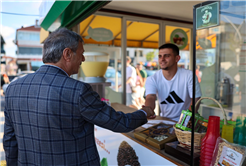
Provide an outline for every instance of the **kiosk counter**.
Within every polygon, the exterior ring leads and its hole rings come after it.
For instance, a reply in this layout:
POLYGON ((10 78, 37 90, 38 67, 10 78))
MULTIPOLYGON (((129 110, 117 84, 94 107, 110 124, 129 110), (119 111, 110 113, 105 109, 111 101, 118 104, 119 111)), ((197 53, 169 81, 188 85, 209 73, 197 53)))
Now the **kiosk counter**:
MULTIPOLYGON (((188 166, 188 164, 166 153, 164 149, 160 149, 153 146, 145 142, 135 138, 134 133, 147 129, 142 126, 130 132, 126 133, 116 133, 105 129, 95 125, 95 138, 100 157, 101 161, 101 166, 120 165, 135 165, 133 166, 142 165, 147 165, 151 166, 156 165, 168 165, 188 166)), ((117 103, 112 103, 111 105, 116 111, 120 111, 126 113, 130 113, 136 111, 136 109, 117 103)), ((167 122, 170 124, 175 124, 176 122, 169 119, 158 116, 153 120, 151 122, 157 121, 167 122)), ((152 125, 147 123, 146 125, 152 125)))

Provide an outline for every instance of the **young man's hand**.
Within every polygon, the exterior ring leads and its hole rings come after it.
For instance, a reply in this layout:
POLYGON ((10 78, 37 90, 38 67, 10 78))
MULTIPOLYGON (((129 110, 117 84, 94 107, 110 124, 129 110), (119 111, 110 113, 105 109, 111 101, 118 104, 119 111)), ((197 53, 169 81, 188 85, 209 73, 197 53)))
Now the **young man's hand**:
POLYGON ((156 116, 154 111, 148 106, 142 106, 142 108, 141 109, 147 113, 147 118, 150 119, 154 119, 156 116))

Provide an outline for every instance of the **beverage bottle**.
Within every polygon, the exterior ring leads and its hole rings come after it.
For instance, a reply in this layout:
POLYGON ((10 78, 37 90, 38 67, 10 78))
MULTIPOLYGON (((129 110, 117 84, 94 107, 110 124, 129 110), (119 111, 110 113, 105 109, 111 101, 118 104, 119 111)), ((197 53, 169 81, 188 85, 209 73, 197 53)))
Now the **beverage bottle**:
POLYGON ((242 129, 240 129, 242 126, 242 121, 240 116, 238 116, 236 120, 236 126, 234 132, 233 139, 233 143, 234 143, 238 144, 240 131, 242 129))
POLYGON ((233 143, 233 125, 229 125, 227 124, 228 125, 224 125, 223 124, 221 137, 227 140, 228 142, 233 143))
POLYGON ((240 127, 239 128, 238 140, 238 144, 243 145, 245 145, 246 143, 246 139, 245 141, 246 135, 246 130, 245 132, 246 128, 246 119, 244 119, 244 122, 242 126, 240 127))

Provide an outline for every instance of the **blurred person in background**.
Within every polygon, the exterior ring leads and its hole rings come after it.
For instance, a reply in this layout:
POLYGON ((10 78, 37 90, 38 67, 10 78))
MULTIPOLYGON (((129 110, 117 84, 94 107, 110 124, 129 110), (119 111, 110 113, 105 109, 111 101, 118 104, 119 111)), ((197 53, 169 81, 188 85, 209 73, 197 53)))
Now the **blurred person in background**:
POLYGON ((0 94, 1 102, 1 111, 4 111, 5 104, 5 100, 4 91, 2 87, 4 83, 2 76, 1 77, 1 93, 0 91, 1 95, 0 94))
POLYGON ((117 112, 111 107, 104 102, 100 100, 100 96, 95 92, 89 84, 74 79, 69 76, 78 73, 81 63, 85 61, 83 43, 83 41, 80 35, 65 28, 61 28, 51 33, 45 41, 43 47, 43 59, 44 65, 40 67, 37 71, 20 78, 10 84, 7 89, 5 96, 6 104, 4 112, 5 118, 3 144, 6 156, 7 165, 12 166, 36 165, 41 166, 51 166, 72 165, 76 166, 83 165, 100 165, 100 160, 95 141, 94 132, 94 125, 96 125, 115 132, 127 132, 131 131, 147 122, 147 118, 155 118, 154 113, 150 108, 146 106, 132 113, 125 114, 122 112, 117 112))
POLYGON ((10 82, 9 78, 7 74, 3 74, 2 76, 1 74, 1 95, 3 93, 4 94, 8 85, 10 82))
POLYGON ((199 84, 201 81, 202 72, 200 70, 200 66, 198 64, 196 67, 196 74, 199 84))
POLYGON ((138 62, 136 66, 137 76, 138 74, 140 81, 139 79, 140 85, 140 104, 143 105, 144 105, 145 101, 144 96, 145 88, 145 84, 147 77, 147 72, 143 69, 143 65, 139 63, 138 62))
POLYGON ((127 106, 134 105, 135 105, 135 100, 137 96, 137 94, 136 94, 138 90, 136 86, 136 82, 137 78, 136 70, 131 64, 131 58, 128 56, 126 56, 126 104, 127 106))

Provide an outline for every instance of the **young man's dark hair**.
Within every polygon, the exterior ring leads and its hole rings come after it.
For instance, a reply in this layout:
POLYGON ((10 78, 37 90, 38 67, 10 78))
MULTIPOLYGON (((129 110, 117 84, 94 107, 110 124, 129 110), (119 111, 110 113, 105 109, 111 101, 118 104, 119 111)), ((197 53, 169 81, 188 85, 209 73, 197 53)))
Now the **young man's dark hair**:
POLYGON ((167 44, 163 44, 163 45, 159 47, 159 51, 160 49, 171 48, 173 51, 174 55, 179 55, 179 50, 178 46, 174 45, 176 44, 169 43, 165 43, 167 44))

